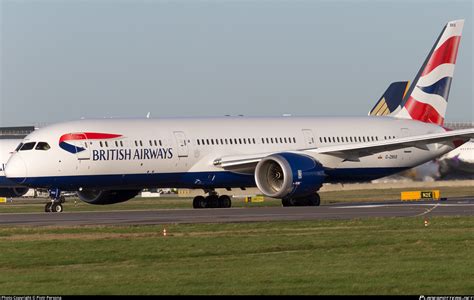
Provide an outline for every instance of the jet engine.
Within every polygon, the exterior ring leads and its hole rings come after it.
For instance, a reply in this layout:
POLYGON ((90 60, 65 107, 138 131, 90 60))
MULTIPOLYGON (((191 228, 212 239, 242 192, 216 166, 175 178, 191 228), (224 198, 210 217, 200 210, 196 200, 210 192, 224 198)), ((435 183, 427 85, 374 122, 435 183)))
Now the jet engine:
POLYGON ((27 193, 29 189, 25 187, 18 187, 14 188, 0 188, 0 197, 8 197, 6 198, 15 197, 20 197, 27 193))
POLYGON ((255 178, 257 186, 263 194, 269 197, 284 199, 287 198, 298 198, 310 195, 318 191, 325 179, 325 174, 322 165, 313 158, 309 156, 287 152, 285 153, 274 154, 264 158, 257 164, 255 172, 255 178))
POLYGON ((77 192, 78 195, 81 200, 87 203, 97 205, 102 205, 113 204, 127 201, 135 197, 141 190, 100 190, 84 189, 77 192))

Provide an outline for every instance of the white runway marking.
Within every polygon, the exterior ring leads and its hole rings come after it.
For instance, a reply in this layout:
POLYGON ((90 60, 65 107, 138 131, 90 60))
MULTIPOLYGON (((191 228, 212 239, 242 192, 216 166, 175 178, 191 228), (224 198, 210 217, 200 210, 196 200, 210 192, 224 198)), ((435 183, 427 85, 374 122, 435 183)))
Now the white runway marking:
POLYGON ((454 206, 454 207, 459 206, 473 206, 474 208, 474 204, 466 203, 446 204, 448 203, 421 203, 419 204, 414 203, 410 204, 381 204, 361 205, 346 206, 330 207, 334 209, 355 208, 371 208, 390 207, 411 206, 441 206, 445 207, 454 206))
POLYGON ((439 202, 438 204, 434 205, 432 208, 428 209, 424 212, 417 215, 416 216, 416 217, 425 215, 429 213, 435 209, 436 208, 440 206, 439 202))

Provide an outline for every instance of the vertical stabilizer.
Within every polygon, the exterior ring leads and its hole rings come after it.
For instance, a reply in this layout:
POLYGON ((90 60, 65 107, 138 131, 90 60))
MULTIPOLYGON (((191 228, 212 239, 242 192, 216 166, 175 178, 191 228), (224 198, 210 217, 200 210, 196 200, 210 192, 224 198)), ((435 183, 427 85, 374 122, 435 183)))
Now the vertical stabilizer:
POLYGON ((399 108, 406 93, 408 89, 409 83, 408 81, 401 81, 399 82, 394 82, 390 84, 390 85, 375 105, 370 111, 369 114, 371 116, 385 116, 389 115, 399 108))
POLYGON ((463 27, 465 20, 455 20, 447 23, 431 50, 409 89, 403 101, 401 110, 394 114, 394 117, 412 119, 427 123, 431 123, 443 125, 445 117, 447 106, 450 88, 454 72, 455 65, 463 27))

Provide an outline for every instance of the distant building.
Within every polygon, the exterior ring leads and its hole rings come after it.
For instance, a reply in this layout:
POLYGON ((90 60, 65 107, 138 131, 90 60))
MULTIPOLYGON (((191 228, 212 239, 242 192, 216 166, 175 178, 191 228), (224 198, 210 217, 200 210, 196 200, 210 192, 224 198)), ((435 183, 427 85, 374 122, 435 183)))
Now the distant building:
POLYGON ((35 130, 35 126, 18 126, 16 127, 0 127, 0 139, 22 139, 27 135, 35 130))
POLYGON ((445 122, 444 127, 446 127, 455 130, 463 129, 474 128, 474 122, 445 122))

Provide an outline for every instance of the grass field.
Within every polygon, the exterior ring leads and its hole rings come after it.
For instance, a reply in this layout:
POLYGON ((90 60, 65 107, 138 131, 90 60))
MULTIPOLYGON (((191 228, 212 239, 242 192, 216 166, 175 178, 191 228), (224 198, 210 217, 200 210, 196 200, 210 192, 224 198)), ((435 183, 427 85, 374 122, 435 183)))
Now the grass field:
MULTIPOLYGON (((120 210, 135 210, 192 208, 192 198, 188 198, 168 197, 164 196, 159 198, 136 198, 126 202, 112 205, 101 206, 91 205, 83 202, 78 199, 68 198, 64 206, 64 211, 97 211, 120 210)), ((344 202, 392 201, 400 199, 400 192, 408 189, 396 188, 398 189, 386 189, 338 191, 333 191, 321 192, 321 203, 324 204, 344 202)), ((12 202, 4 204, 0 204, 0 213, 42 212, 47 199, 36 199, 28 200, 16 199, 12 202)), ((474 196, 474 191, 472 186, 466 186, 464 187, 444 187, 438 188, 441 192, 441 197, 451 197, 474 196)), ((264 203, 247 203, 241 198, 233 199, 233 207, 240 207, 275 206, 281 206, 281 200, 266 198, 264 203)))
POLYGON ((168 236, 162 237, 163 226, 95 226, 54 228, 0 227, 0 294, 443 294, 474 294, 474 217, 432 217, 428 227, 423 226, 423 219, 411 217, 344 221, 271 222, 228 224, 166 225, 168 236))

